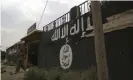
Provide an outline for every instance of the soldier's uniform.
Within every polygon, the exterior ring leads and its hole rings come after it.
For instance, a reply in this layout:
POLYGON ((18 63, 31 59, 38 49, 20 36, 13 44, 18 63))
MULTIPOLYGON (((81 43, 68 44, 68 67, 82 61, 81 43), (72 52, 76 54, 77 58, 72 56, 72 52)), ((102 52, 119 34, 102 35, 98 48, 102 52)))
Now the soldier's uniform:
POLYGON ((18 57, 17 61, 16 70, 15 72, 18 73, 20 70, 21 67, 24 71, 26 70, 24 66, 24 50, 22 48, 17 54, 18 54, 17 58, 18 57))

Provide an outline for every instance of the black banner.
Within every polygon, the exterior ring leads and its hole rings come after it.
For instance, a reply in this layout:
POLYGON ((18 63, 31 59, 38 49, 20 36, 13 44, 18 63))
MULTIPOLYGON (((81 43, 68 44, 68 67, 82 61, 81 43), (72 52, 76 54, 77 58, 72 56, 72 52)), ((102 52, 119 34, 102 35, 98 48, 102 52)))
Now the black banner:
POLYGON ((70 20, 69 22, 65 23, 60 26, 49 31, 47 31, 44 33, 48 36, 49 34, 49 40, 50 38, 51 42, 55 42, 59 40, 65 39, 70 40, 75 40, 73 41, 78 40, 82 38, 86 36, 84 35, 90 34, 93 30, 93 28, 90 24, 90 19, 89 14, 86 13, 85 15, 81 16, 75 20, 70 20))

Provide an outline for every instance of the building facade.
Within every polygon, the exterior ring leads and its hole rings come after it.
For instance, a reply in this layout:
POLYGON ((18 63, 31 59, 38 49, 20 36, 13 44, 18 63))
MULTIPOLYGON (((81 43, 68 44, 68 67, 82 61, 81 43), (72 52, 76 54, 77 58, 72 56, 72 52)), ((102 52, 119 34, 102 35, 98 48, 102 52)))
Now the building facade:
MULTIPOLYGON (((87 5, 87 1, 77 6, 73 7, 69 12, 45 26, 44 25, 42 37, 40 43, 38 58, 38 67, 42 67, 47 69, 51 69, 53 67, 58 67, 63 70, 72 70, 76 71, 85 70, 91 67, 92 66, 96 66, 95 50, 94 39, 94 28, 92 22, 92 20, 91 11, 88 10, 92 8, 86 7, 82 8, 82 7, 87 5)), ((130 72, 131 74, 131 69, 132 63, 131 63, 133 55, 132 56, 133 50, 133 35, 132 37, 133 31, 133 21, 132 23, 133 17, 133 7, 132 2, 129 2, 125 4, 127 6, 122 9, 118 10, 123 4, 122 2, 112 2, 106 9, 106 11, 108 7, 108 10, 112 11, 112 13, 107 13, 102 7, 103 23, 103 27, 105 38, 105 44, 107 56, 107 61, 109 73, 110 78, 113 80, 127 80, 132 78, 130 72), (112 6, 115 5, 115 8, 111 9, 110 5, 111 6, 112 6)))

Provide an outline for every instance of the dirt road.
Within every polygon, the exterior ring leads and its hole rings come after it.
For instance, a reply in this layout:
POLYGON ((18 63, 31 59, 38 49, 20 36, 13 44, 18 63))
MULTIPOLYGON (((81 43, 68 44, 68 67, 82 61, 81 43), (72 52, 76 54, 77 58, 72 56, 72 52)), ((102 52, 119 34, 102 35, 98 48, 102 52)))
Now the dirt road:
MULTIPOLYGON (((11 73, 14 73, 15 69, 15 67, 13 66, 6 66, 5 68, 6 72, 2 73, 1 74, 1 80, 23 80, 24 72, 22 72, 22 70, 17 74, 12 74, 11 76, 11 73)), ((3 64, 2 67, 4 66, 3 64)))

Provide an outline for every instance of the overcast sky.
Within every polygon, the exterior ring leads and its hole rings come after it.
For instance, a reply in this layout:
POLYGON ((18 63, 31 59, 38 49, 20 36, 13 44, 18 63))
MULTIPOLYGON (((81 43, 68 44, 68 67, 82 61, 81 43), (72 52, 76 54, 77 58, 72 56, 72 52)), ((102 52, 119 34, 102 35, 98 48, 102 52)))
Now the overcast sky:
MULTIPOLYGON (((20 39, 26 35, 26 32, 29 27, 35 22, 37 22, 38 23, 42 14, 43 9, 46 3, 46 0, 2 0, 1 11, 1 40, 2 48, 5 49, 5 48, 10 46, 19 41, 20 39)), ((44 14, 43 18, 39 27, 37 28, 42 30, 42 27, 55 19, 59 17, 70 10, 70 8, 81 3, 85 1, 86 0, 48 0, 48 3, 45 11, 44 14)))

